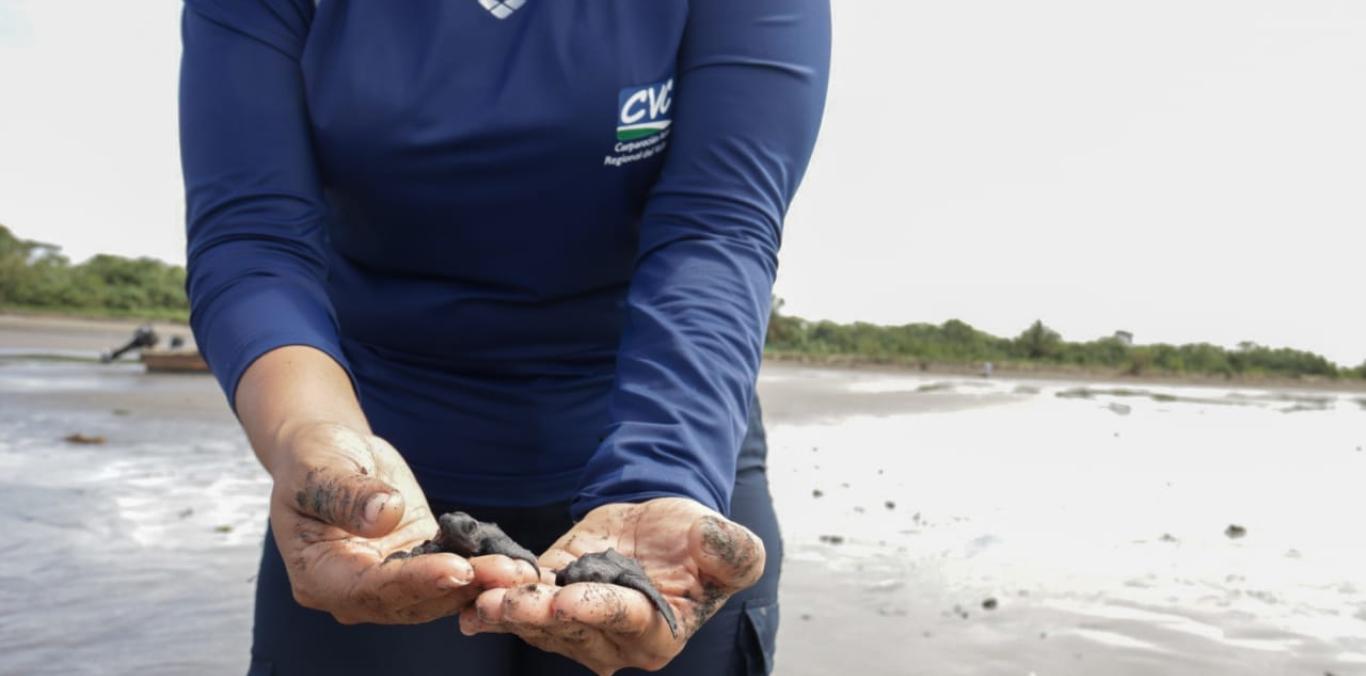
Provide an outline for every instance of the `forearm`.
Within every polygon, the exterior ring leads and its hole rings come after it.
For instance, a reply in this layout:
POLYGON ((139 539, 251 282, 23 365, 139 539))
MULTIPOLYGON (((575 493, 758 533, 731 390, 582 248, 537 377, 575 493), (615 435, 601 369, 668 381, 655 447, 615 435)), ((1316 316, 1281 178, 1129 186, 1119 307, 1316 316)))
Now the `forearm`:
POLYGON ((600 505, 682 495, 722 513, 727 511, 761 357, 784 216, 804 172, 816 138, 826 89, 829 57, 829 0, 690 0, 688 28, 680 52, 668 157, 647 201, 639 227, 639 251, 627 298, 607 435, 589 463, 572 511, 579 518, 600 505))
POLYGON ((272 476, 283 458, 282 453, 291 446, 286 441, 303 428, 318 424, 337 424, 368 435, 369 428, 347 373, 332 357, 314 347, 291 345, 269 351, 254 362, 245 372, 237 388, 235 405, 242 425, 258 458, 272 476))

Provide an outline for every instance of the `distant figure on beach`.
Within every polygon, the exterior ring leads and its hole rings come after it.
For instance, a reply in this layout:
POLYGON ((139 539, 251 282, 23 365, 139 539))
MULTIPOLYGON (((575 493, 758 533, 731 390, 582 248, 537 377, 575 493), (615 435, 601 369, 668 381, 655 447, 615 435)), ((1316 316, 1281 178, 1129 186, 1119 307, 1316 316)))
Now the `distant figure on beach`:
POLYGON ((766 445, 755 390, 784 216, 803 175, 820 125, 828 76, 830 0, 654 0, 647 2, 560 0, 418 0, 402 3, 325 0, 185 0, 179 128, 187 201, 188 283, 195 337, 274 485, 257 589, 251 673, 552 675, 646 668, 665 674, 763 674, 772 669, 781 547, 765 474, 766 445), (538 554, 541 571, 504 555, 385 557, 416 547, 438 531, 433 515, 460 510, 492 523, 538 554), (581 555, 611 549, 639 563, 679 619, 676 638, 643 593, 594 582, 555 586, 554 572, 581 555))
POLYGON ((982 372, 982 377, 987 378, 991 378, 993 374, 994 366, 992 362, 988 361, 983 363, 982 372))

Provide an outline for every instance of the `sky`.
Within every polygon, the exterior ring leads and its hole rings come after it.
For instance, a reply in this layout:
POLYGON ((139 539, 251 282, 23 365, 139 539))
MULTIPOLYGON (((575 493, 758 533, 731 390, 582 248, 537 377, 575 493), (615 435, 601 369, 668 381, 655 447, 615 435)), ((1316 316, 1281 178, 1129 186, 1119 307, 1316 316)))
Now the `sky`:
MULTIPOLYGON (((1355 0, 1150 0, 1140 3, 1081 0, 997 0, 860 2, 835 0, 834 66, 825 123, 807 178, 789 214, 776 292, 788 313, 810 318, 895 324, 960 319, 998 335, 1015 335, 1037 318, 1077 341, 1130 330, 1138 342, 1252 342, 1317 351, 1347 366, 1366 361, 1366 314, 1361 311, 1366 272, 1366 4, 1355 0)), ((0 0, 0 221, 23 237, 59 244, 76 261, 103 252, 184 262, 183 199, 178 160, 175 107, 180 3, 175 0, 0 0)))

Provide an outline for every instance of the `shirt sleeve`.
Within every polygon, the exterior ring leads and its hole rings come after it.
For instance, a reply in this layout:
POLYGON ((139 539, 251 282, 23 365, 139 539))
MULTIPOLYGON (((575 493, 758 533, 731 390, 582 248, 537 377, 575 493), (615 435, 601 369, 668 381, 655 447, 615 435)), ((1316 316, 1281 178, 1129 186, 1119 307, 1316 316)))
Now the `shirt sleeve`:
POLYGON ((251 363, 269 350, 288 345, 309 345, 330 355, 351 374, 340 347, 336 321, 324 285, 326 260, 323 227, 325 208, 313 153, 299 59, 314 8, 309 0, 186 0, 182 21, 183 50, 180 87, 180 135, 187 208, 187 287, 191 308, 191 323, 199 348, 233 405, 238 381, 251 363))
POLYGON ((571 511, 577 519, 599 505, 669 496, 689 497, 723 513, 729 512, 739 446, 743 438, 761 357, 785 212, 806 168, 820 124, 828 78, 830 41, 829 0, 692 0, 679 59, 671 149, 643 214, 638 255, 626 302, 626 320, 618 355, 616 381, 610 398, 608 434, 591 459, 571 511))

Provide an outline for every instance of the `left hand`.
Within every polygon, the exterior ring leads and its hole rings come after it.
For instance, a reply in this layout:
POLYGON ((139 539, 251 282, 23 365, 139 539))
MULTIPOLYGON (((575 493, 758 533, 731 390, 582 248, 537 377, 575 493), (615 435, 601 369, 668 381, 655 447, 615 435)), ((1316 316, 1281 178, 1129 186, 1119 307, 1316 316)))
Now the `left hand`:
POLYGON ((765 568, 765 551, 761 540, 749 530, 690 499, 660 498, 637 504, 609 504, 595 509, 539 557, 547 583, 485 590, 476 601, 476 612, 463 612, 459 620, 464 634, 513 633, 536 647, 572 658, 602 676, 623 668, 660 669, 681 652, 687 641, 732 595, 756 583, 765 568), (675 638, 658 610, 638 591, 614 585, 581 583, 560 587, 553 585, 553 573, 583 555, 610 548, 638 561, 678 618, 680 633, 675 638))

